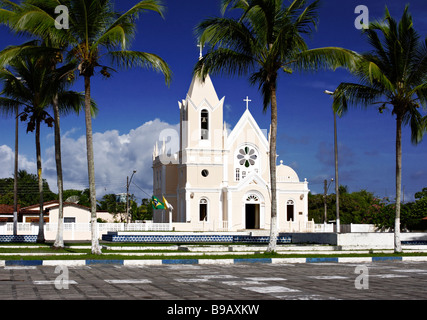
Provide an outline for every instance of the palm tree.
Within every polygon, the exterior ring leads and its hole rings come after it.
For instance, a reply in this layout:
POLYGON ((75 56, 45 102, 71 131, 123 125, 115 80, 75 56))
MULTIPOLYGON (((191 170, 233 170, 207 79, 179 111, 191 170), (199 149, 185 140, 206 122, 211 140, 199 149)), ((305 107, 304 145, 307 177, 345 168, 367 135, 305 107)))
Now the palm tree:
MULTIPOLYGON (((52 103, 53 97, 58 96, 59 101, 61 101, 58 105, 62 112, 68 112, 71 110, 78 110, 83 104, 83 95, 72 91, 66 91, 66 85, 64 85, 64 76, 68 74, 69 70, 60 70, 64 73, 60 76, 60 72, 52 72, 50 64, 46 64, 46 57, 41 57, 27 56, 21 55, 12 60, 10 64, 13 70, 3 69, 0 73, 0 78, 4 83, 4 87, 1 93, 0 106, 6 112, 12 112, 17 110, 20 106, 24 107, 20 115, 21 121, 27 121, 27 133, 35 131, 37 170, 39 189, 40 212, 39 227, 37 242, 44 242, 43 192, 42 166, 41 157, 40 135, 41 123, 44 122, 50 127, 54 125, 54 120, 46 110, 52 103)), ((73 68, 68 65, 67 68, 73 68)))
POLYGON ((166 83, 170 82, 171 72, 167 64, 158 56, 154 54, 129 50, 131 40, 135 34, 136 28, 136 19, 139 13, 147 10, 156 12, 162 16, 164 8, 158 0, 145 0, 138 3, 125 13, 121 15, 114 10, 110 0, 89 0, 85 1, 66 1, 70 14, 70 42, 73 46, 69 53, 80 63, 78 67, 80 74, 84 79, 85 95, 85 116, 88 171, 91 206, 92 248, 92 254, 101 254, 97 231, 95 175, 91 115, 90 111, 91 87, 91 79, 95 74, 96 68, 101 68, 101 74, 108 78, 112 69, 105 65, 100 65, 104 57, 110 58, 111 62, 120 67, 128 68, 136 66, 150 67, 164 75, 166 83))
POLYGON ((13 235, 16 236, 18 229, 18 182, 18 158, 19 154, 18 150, 19 144, 19 115, 20 105, 2 96, 4 92, 0 92, 0 113, 1 113, 7 116, 10 114, 14 114, 15 118, 15 147, 14 154, 15 152, 14 159, 14 189, 13 212, 14 210, 13 217, 13 235))
MULTIPOLYGON (((74 106, 73 111, 78 114, 83 107, 83 95, 76 95, 75 93, 68 91, 68 97, 64 97, 64 94, 59 95, 75 80, 74 73, 77 67, 73 62, 59 68, 56 65, 58 61, 53 57, 50 58, 49 64, 54 75, 53 80, 59 87, 52 97, 52 106, 54 118, 54 131, 55 157, 57 176, 58 198, 59 203, 58 214, 58 223, 57 232, 53 248, 59 249, 64 248, 63 229, 63 178, 62 165, 61 146, 60 123, 60 113, 64 114, 64 110, 69 110, 68 105, 70 103, 69 99, 75 100, 70 104, 74 106)), ((95 102, 91 99, 91 114, 95 116, 97 110, 95 102)))
POLYGON ((384 20, 371 23, 364 34, 372 48, 370 52, 363 54, 354 73, 360 83, 341 83, 335 93, 334 110, 346 110, 349 105, 354 106, 361 105, 365 107, 378 104, 381 114, 386 107, 391 105, 391 113, 396 119, 396 194, 394 240, 394 252, 401 252, 400 225, 402 154, 402 125, 409 125, 411 130, 411 142, 416 145, 420 142, 427 128, 427 121, 426 116, 422 117, 419 111, 420 106, 426 107, 427 99, 427 40, 421 40, 414 28, 412 18, 409 12, 409 8, 407 5, 399 22, 392 18, 386 6, 384 20))
POLYGON ((276 163, 277 109, 277 84, 280 70, 290 75, 293 70, 316 69, 323 67, 335 68, 341 66, 352 67, 357 56, 354 52, 339 48, 331 47, 308 50, 302 35, 311 34, 317 22, 317 16, 318 0, 308 5, 306 0, 295 0, 286 7, 283 0, 222 0, 222 10, 224 14, 228 7, 242 12, 239 19, 222 17, 208 19, 199 24, 196 29, 202 45, 209 43, 211 47, 210 51, 196 64, 195 73, 200 75, 203 81, 208 73, 243 75, 249 74, 250 84, 257 84, 262 95, 264 113, 271 107, 271 121, 269 157, 271 192, 271 223, 270 240, 267 252, 275 251, 277 239, 276 163))
POLYGON ((15 151, 14 160, 14 193, 13 216, 13 235, 17 237, 18 227, 18 171, 19 163, 18 165, 19 149, 19 107, 16 107, 15 114, 15 148, 14 153, 15 151))
POLYGON ((30 32, 44 39, 48 38, 55 43, 60 43, 70 47, 68 59, 76 59, 79 64, 80 75, 84 77, 85 87, 85 114, 89 184, 91 203, 92 253, 101 254, 97 232, 96 211, 96 198, 94 164, 91 116, 91 79, 95 74, 95 69, 99 67, 103 76, 109 77, 112 69, 107 66, 100 64, 104 57, 110 58, 113 64, 126 68, 137 66, 150 67, 164 74, 167 83, 170 82, 171 72, 168 66, 159 56, 150 53, 127 50, 136 30, 136 19, 140 12, 153 11, 163 15, 164 8, 158 0, 147 0, 139 2, 124 14, 120 14, 115 11, 110 0, 54 0, 50 1, 40 0, 24 1, 25 9, 22 14, 11 18, 16 29, 30 32), (57 5, 65 5, 69 11, 70 28, 66 30, 58 30, 54 28, 56 16, 54 10, 57 5))
MULTIPOLYGON (((49 9, 53 15, 55 10, 50 2, 42 2, 47 6, 43 7, 38 7, 31 1, 25 1, 20 5, 10 1, 4 0, 2 10, 0 16, 0 23, 4 23, 16 32, 21 33, 23 32, 38 36, 37 29, 38 21, 41 19, 46 20, 49 9)), ((48 33, 42 40, 44 45, 43 47, 39 46, 37 41, 31 41, 19 46, 9 46, 0 53, 0 65, 5 65, 12 59, 24 52, 28 55, 37 55, 44 54, 46 59, 51 63, 52 71, 55 71, 58 63, 62 62, 62 52, 66 46, 62 43, 54 40, 48 33)), ((58 200, 59 200, 58 221, 57 235, 53 246, 53 248, 64 248, 63 233, 63 183, 62 166, 61 149, 59 103, 57 94, 53 96, 52 104, 54 117, 55 143, 55 157, 57 172, 58 200)), ((17 160, 17 143, 16 141, 15 154, 15 163, 17 160)), ((66 75, 59 74, 61 78, 66 75)), ((66 77, 70 77, 71 71, 66 77)), ((14 234, 16 228, 14 223, 14 234)), ((58 3, 53 3, 53 5, 58 5, 58 3)))

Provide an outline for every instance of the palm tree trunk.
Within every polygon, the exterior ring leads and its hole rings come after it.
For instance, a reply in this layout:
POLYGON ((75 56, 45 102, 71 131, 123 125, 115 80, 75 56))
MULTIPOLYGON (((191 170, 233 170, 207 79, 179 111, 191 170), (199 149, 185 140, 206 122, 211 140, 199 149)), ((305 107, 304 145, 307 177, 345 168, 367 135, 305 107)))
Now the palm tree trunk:
POLYGON ((272 85, 271 94, 271 123, 269 159, 270 171, 271 195, 271 216, 270 237, 269 244, 266 252, 276 252, 277 238, 278 233, 277 230, 277 219, 276 178, 276 148, 277 126, 277 108, 276 89, 275 85, 272 85))
POLYGON ((19 154, 18 150, 19 124, 19 108, 16 109, 15 130, 15 149, 14 170, 14 203, 13 224, 13 235, 16 236, 17 234, 18 212, 18 158, 19 154))
POLYGON ((91 241, 92 243, 91 248, 92 254, 102 254, 99 244, 98 233, 97 221, 96 208, 96 196, 95 179, 94 158, 93 145, 92 126, 91 103, 91 87, 90 76, 84 76, 85 86, 85 111, 86 133, 87 157, 88 167, 89 189, 90 193, 91 213, 91 241))
POLYGON ((44 208, 43 199, 43 191, 42 168, 41 157, 40 134, 40 123, 41 122, 37 121, 36 126, 36 135, 35 133, 36 141, 36 147, 37 169, 38 180, 39 194, 39 208, 40 212, 39 217, 39 227, 37 239, 37 243, 43 243, 45 242, 44 231, 44 223, 43 206, 44 208))
POLYGON ((58 198, 59 202, 58 222, 58 226, 56 238, 53 247, 58 249, 64 247, 63 232, 63 180, 62 167, 61 150, 60 127, 59 105, 58 102, 58 94, 56 94, 53 100, 54 119, 55 125, 54 129, 55 151, 55 155, 57 175, 58 198))
POLYGON ((394 252, 398 253, 402 252, 400 234, 400 216, 401 202, 400 204, 401 198, 401 185, 402 163, 402 147, 401 142, 402 138, 401 133, 402 119, 400 115, 397 116, 396 135, 396 208, 395 217, 394 240, 394 252))

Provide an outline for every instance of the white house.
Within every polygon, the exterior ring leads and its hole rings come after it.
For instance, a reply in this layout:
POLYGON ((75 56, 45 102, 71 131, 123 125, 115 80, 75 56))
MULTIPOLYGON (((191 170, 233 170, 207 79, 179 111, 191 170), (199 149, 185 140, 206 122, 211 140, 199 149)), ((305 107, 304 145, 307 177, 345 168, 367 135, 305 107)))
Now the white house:
MULTIPOLYGON (((90 208, 76 203, 68 202, 63 202, 63 209, 64 223, 68 223, 89 224, 91 220, 91 215, 90 208)), ((59 213, 59 200, 54 200, 52 201, 44 202, 44 212, 45 216, 44 220, 48 223, 57 225, 58 221, 59 213)), ((38 222, 39 218, 39 204, 34 205, 22 208, 22 222, 38 222), (30 213, 34 211, 34 214, 30 213)), ((97 217, 102 219, 107 222, 114 222, 113 215, 105 211, 97 211, 97 217)))

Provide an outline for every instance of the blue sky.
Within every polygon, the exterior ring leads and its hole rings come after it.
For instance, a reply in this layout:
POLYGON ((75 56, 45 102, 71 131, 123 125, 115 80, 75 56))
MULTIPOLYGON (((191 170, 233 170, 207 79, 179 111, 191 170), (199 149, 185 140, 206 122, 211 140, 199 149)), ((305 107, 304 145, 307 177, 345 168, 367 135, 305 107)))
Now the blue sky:
MULTIPOLYGON (((164 19, 153 13, 142 14, 138 23, 138 31, 132 49, 159 54, 169 65, 174 73, 170 87, 166 86, 162 76, 150 70, 138 69, 117 72, 107 81, 98 76, 92 81, 92 96, 97 102, 100 112, 93 122, 97 194, 125 192, 126 176, 137 170, 130 190, 139 199, 147 196, 140 189, 151 194, 152 182, 151 160, 152 148, 162 129, 177 128, 179 117, 178 101, 185 98, 191 81, 192 69, 198 58, 199 52, 194 34, 194 27, 204 19, 220 15, 218 0, 165 0, 167 11, 164 19)), ((278 92, 278 157, 296 170, 301 180, 307 178, 311 192, 323 193, 323 180, 334 178, 333 145, 333 117, 330 97, 323 93, 325 89, 332 91, 343 81, 353 81, 352 77, 343 70, 288 75, 280 74, 278 92)), ((395 121, 390 113, 379 114, 376 108, 366 110, 354 109, 338 121, 339 161, 340 184, 347 185, 350 191, 365 189, 380 197, 388 196, 393 198, 395 193, 395 121)), ((339 46, 362 53, 370 49, 361 32, 354 27, 355 7, 362 4, 368 7, 370 20, 382 18, 386 4, 394 18, 399 19, 407 1, 339 0, 323 0, 319 13, 319 28, 307 41, 309 47, 339 46)), ((243 100, 247 95, 251 99, 250 110, 262 129, 269 129, 270 114, 262 114, 262 98, 256 87, 252 87, 246 77, 211 76, 219 98, 225 96, 224 120, 233 127, 246 108, 243 100)), ((88 186, 84 140, 85 128, 83 114, 79 116, 70 115, 61 119, 62 128, 65 187, 82 189, 88 186)), ((425 140, 417 146, 411 145, 409 127, 403 129, 403 181, 405 200, 412 200, 414 193, 427 186, 427 149, 425 140)), ((14 119, 0 118, 0 177, 13 176, 14 119)), ((48 181, 52 190, 56 190, 55 169, 53 154, 53 130, 44 126, 42 133, 44 176, 48 181)), ((20 126, 20 167, 35 173, 35 157, 34 134, 26 134, 24 125, 20 126)), ((411 0, 410 6, 415 28, 423 38, 427 35, 427 3, 423 0, 411 0)), ((11 34, 3 25, 0 29, 0 48, 25 41, 11 34)), ((131 7, 137 0, 116 0, 116 9, 123 11, 131 7)), ((83 92, 83 83, 79 79, 73 89, 83 92)))

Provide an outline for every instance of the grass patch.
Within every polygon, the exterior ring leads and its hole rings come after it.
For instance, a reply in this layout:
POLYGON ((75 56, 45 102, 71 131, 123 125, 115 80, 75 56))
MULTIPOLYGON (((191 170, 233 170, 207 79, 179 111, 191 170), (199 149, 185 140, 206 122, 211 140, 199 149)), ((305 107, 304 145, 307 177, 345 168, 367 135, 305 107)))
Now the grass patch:
POLYGON ((45 243, 41 243, 27 242, 29 243, 23 242, 16 243, 4 242, 0 242, 0 247, 6 247, 19 246, 26 247, 24 246, 33 247, 49 247, 52 245, 45 243))
MULTIPOLYGON (((262 253, 243 255, 230 255, 226 253, 219 255, 210 255, 209 253, 191 256, 181 255, 172 256, 158 255, 154 256, 148 255, 144 256, 122 255, 108 254, 94 255, 89 252, 91 250, 86 250, 87 253, 82 255, 62 255, 30 256, 14 255, 2 256, 0 252, 0 260, 147 260, 180 259, 178 260, 187 259, 246 259, 269 258, 319 258, 354 257, 389 257, 412 256, 427 256, 427 253, 398 253, 400 254, 390 253, 362 254, 332 254, 328 255, 308 254, 304 255, 290 254, 266 253, 262 253)), ((73 252, 67 251, 69 253, 73 252)))
MULTIPOLYGON (((91 254, 91 249, 87 248, 83 248, 83 246, 90 247, 90 243, 65 243, 66 247, 61 249, 53 249, 50 244, 18 243, 0 245, 0 260, 136 260, 152 260, 177 259, 181 260, 186 259, 245 259, 280 258, 328 258, 351 257, 389 257, 412 256, 427 256, 427 252, 407 252, 395 254, 394 252, 375 253, 371 251, 366 253, 332 251, 329 253, 317 253, 313 251, 302 254, 301 252, 297 253, 290 251, 285 253, 278 251, 269 253, 265 252, 266 244, 243 244, 247 247, 258 253, 238 254, 231 254, 226 251, 219 254, 214 254, 207 252, 192 252, 194 256, 175 248, 181 244, 175 243, 100 243, 110 248, 101 250, 106 254, 98 255, 91 254), (123 250, 113 249, 116 247, 128 247, 128 250, 123 250), (24 254, 36 253, 36 256, 25 255, 24 254), (144 253, 144 255, 137 255, 132 253, 144 253), (132 249, 132 247, 139 247, 140 249, 132 249), (144 250, 144 247, 152 247, 144 250)), ((181 245, 186 246, 201 247, 212 246, 212 243, 186 243, 181 245)), ((218 245, 235 246, 240 244, 234 243, 214 243, 218 245)), ((279 245, 282 247, 287 245, 279 245)))
POLYGON ((23 253, 54 253, 58 254, 63 253, 89 253, 91 249, 73 249, 67 248, 57 249, 53 249, 49 247, 45 247, 47 248, 30 248, 32 249, 24 248, 0 248, 0 255, 3 253, 18 253, 16 254, 23 253))

